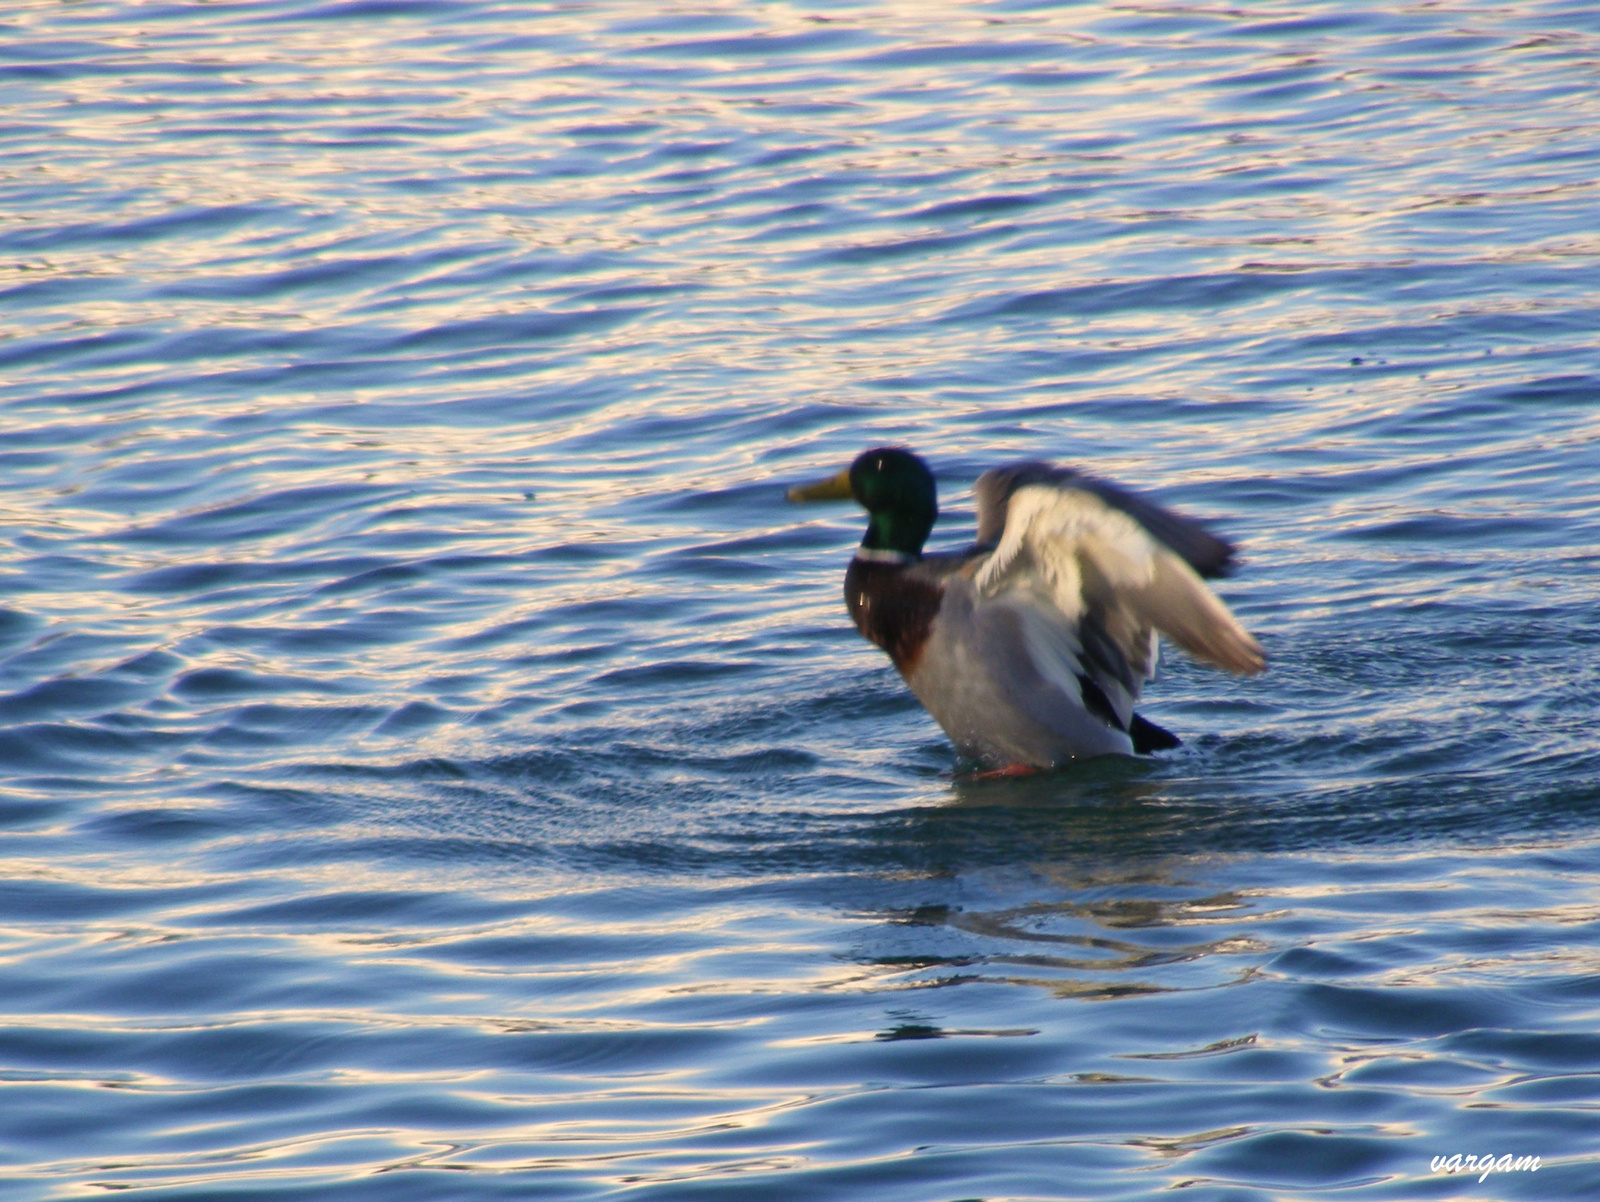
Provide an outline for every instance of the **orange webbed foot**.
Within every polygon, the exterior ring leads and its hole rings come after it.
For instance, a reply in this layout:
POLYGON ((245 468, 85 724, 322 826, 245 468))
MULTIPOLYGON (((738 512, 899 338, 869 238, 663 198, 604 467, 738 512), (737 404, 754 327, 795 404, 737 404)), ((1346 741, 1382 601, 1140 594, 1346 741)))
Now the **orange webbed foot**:
POLYGON ((1000 768, 977 772, 967 779, 974 781, 986 781, 1006 778, 1030 776, 1040 773, 1043 769, 1033 765, 1018 762, 1006 765, 1000 768))

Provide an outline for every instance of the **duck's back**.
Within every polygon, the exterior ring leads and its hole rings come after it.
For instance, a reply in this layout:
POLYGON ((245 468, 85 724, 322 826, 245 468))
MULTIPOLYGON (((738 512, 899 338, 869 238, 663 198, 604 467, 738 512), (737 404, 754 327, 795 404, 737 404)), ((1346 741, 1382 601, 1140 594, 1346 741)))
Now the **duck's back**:
POLYGON ((1012 588, 996 598, 982 595, 973 580, 992 552, 982 546, 956 553, 926 556, 911 564, 854 560, 846 577, 846 600, 859 631, 887 652, 918 699, 947 734, 963 757, 998 764, 1055 765, 1074 757, 1134 752, 1132 741, 1087 672, 1078 630, 1047 598, 1012 588), (1085 689, 1102 705, 1085 708, 1085 689))
POLYGON ((945 583, 942 603, 914 669, 904 675, 914 694, 949 736, 962 756, 994 764, 1059 765, 1074 757, 1133 753, 1131 736, 1114 724, 1116 720, 1085 670, 1079 633, 1048 601, 1017 592, 993 599, 980 594, 969 574, 953 574, 945 583), (1099 714, 1086 704, 1086 695, 1101 702, 1099 714))

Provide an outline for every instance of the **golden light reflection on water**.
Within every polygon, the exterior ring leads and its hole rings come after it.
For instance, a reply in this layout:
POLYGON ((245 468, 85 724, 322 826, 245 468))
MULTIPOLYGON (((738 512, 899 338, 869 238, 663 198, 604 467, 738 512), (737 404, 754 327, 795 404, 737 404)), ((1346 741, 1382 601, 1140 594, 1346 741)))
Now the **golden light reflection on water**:
MULTIPOLYGON (((350 146, 317 151, 302 140, 323 131, 343 136, 384 125, 385 113, 369 101, 379 81, 405 89, 436 87, 423 28, 406 21, 344 22, 332 40, 321 30, 288 24, 274 30, 277 75, 261 76, 261 43, 253 27, 214 27, 203 54, 222 71, 219 94, 207 96, 212 152, 198 158, 148 143, 143 155, 81 164, 86 171, 147 172, 158 187, 131 188, 120 222, 170 213, 172 204, 264 206, 258 223, 281 224, 274 211, 322 210, 344 228, 358 215, 363 238, 425 240, 439 250, 483 251, 454 219, 467 213, 504 215, 498 236, 524 250, 547 249, 567 256, 671 246, 676 265, 648 275, 654 287, 688 283, 741 294, 794 295, 793 257, 867 247, 890 250, 917 203, 866 204, 841 234, 831 222, 788 242, 776 263, 769 247, 721 238, 727 205, 686 227, 673 183, 680 165, 651 153, 651 144, 564 132, 555 119, 562 105, 588 105, 618 126, 613 93, 602 104, 589 89, 631 54, 674 65, 640 83, 633 101, 640 121, 668 126, 679 136, 698 124, 714 146, 731 134, 803 147, 817 141, 810 116, 717 94, 721 81, 735 81, 752 97, 809 68, 809 59, 717 55, 716 40, 695 39, 691 58, 674 57, 672 33, 598 33, 594 14, 543 13, 526 17, 537 37, 503 53, 497 65, 463 93, 453 79, 449 102, 434 111, 453 135, 381 134, 350 146), (354 162, 367 177, 397 181, 437 173, 437 159, 447 153, 467 195, 446 188, 441 203, 419 207, 404 191, 362 190, 359 213, 345 210, 339 194, 354 162), (230 153, 230 119, 251 118, 237 139, 259 135, 259 123, 281 122, 296 151, 268 170, 254 153, 230 153), (598 170, 552 171, 562 154, 598 145, 598 170), (595 222, 592 209, 604 206, 609 218, 595 222)), ((1110 137, 1118 148, 1101 166, 1125 179, 1207 180, 1291 169, 1298 157, 1338 160, 1342 154, 1417 165, 1381 172, 1358 197, 1325 188, 1313 175, 1278 198, 1243 198, 1224 189, 1211 202, 1191 191, 1183 210, 1192 224, 1213 209, 1236 226, 1261 227, 1254 240, 1282 241, 1285 224, 1308 230, 1294 240, 1317 257, 1307 262, 1345 266, 1395 260, 1372 259, 1377 244, 1398 239, 1390 254, 1405 255, 1412 223, 1376 230, 1376 220, 1448 198, 1415 195, 1427 139, 1416 128, 1360 119, 1321 125, 1309 150, 1266 128, 1220 157, 1208 138, 1175 139, 1171 96, 1195 84, 1179 73, 1156 88, 1140 86, 1135 67, 1173 35, 1155 25, 1142 43, 1137 18, 1170 16, 1167 10, 1091 5, 976 21, 958 12, 918 15, 886 7, 821 23, 784 9, 762 10, 761 31, 784 36, 820 28, 867 30, 887 44, 962 47, 976 40, 992 50, 1016 50, 1019 69, 1031 61, 1092 63, 1103 73, 1063 90, 993 79, 988 60, 892 59, 893 76, 911 90, 901 107, 854 104, 855 75, 805 87, 810 102, 844 101, 828 122, 833 147, 820 161, 742 169, 769 195, 796 186, 854 177, 926 179, 931 186, 956 177, 969 195, 1053 195, 1047 215, 1006 216, 1002 248, 1061 228, 1062 218, 1138 226, 1174 212, 1170 207, 1127 206, 1115 193, 1073 195, 1075 143, 1110 137), (898 120, 927 106, 917 87, 937 83, 961 96, 967 137, 898 120), (1029 149, 990 145, 990 121, 1004 117, 1005 137, 1029 149), (1115 39, 1096 31, 1119 21, 1115 39)), ((1178 254, 1203 270, 1233 269, 1232 248, 1248 228, 1222 239, 1198 225, 1126 243, 1091 236, 1074 244, 1053 240, 1048 256, 1008 255, 1008 285, 1034 278, 1040 287, 1125 277, 1118 257, 1178 254)), ((346 321, 391 288, 292 301, 220 299, 176 305, 172 298, 93 302, 79 317, 101 330, 159 318, 202 317, 207 326, 267 322, 280 328, 346 321)), ((764 341, 772 372, 783 372, 798 395, 898 373, 950 357, 966 336, 905 328, 937 302, 912 295, 888 318, 900 326, 895 349, 855 360, 842 373, 764 341)), ((249 280, 251 223, 230 233, 185 241, 148 266, 173 282, 202 273, 212 281, 249 280)), ((412 318, 440 325, 515 311, 498 290, 451 286, 449 269, 434 272, 433 286, 448 290, 430 303, 419 303, 422 280, 407 281, 412 318)), ((144 122, 114 75, 75 80, 85 140, 108 122, 120 138, 144 122)), ((1142 329, 1171 341, 1222 338, 1214 313, 1198 318, 1168 313, 1142 320, 1142 329)), ((1355 92, 1366 86, 1358 66, 1341 74, 1337 46, 1291 56, 1293 66, 1355 92)), ((940 280, 976 273, 995 248, 984 242, 926 251, 944 264, 940 280)), ((903 267, 891 258, 855 262, 852 274, 898 280, 903 267)), ((1239 17, 1215 10, 1184 10, 1203 28, 1225 32, 1239 17)), ((341 243, 325 234, 298 243, 306 262, 341 243)), ((123 53, 147 53, 162 43, 155 32, 126 38, 123 53)), ((1492 58, 1476 65, 1516 80, 1516 60, 1492 58)), ((593 354, 626 351, 627 335, 592 342, 593 354)), ((274 258, 296 252, 296 242, 273 237, 274 258)), ((1545 127, 1501 131, 1537 142, 1545 127)), ((1171 388, 1195 383, 1161 364, 1171 388)), ((100 251, 77 252, 79 269, 91 269, 100 251)), ((678 330, 656 327, 661 343, 679 342, 678 330)), ((1216 139, 1239 135, 1235 124, 1218 123, 1216 139)), ((779 317, 774 330, 793 335, 792 320, 779 317)), ((818 298, 821 313, 838 304, 838 297, 818 298)), ((597 284, 629 276, 601 270, 597 284)))

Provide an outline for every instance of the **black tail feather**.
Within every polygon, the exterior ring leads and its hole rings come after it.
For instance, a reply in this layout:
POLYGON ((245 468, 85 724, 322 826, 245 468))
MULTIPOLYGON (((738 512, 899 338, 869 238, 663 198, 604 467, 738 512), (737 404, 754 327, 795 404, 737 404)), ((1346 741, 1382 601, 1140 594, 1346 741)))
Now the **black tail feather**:
POLYGON ((1143 755, 1156 751, 1171 749, 1182 745, 1182 741, 1169 731, 1149 721, 1135 713, 1129 726, 1128 733, 1132 740, 1135 753, 1143 755))

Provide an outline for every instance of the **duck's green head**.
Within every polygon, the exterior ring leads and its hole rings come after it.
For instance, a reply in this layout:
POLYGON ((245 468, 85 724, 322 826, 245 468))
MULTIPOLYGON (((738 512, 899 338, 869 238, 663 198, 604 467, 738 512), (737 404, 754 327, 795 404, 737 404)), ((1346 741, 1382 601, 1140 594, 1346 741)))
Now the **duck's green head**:
POLYGON ((864 548, 919 555, 937 517, 936 487, 932 473, 921 458, 904 448, 880 447, 860 454, 849 468, 824 481, 787 490, 791 501, 854 499, 869 512, 869 524, 861 544, 864 548))

